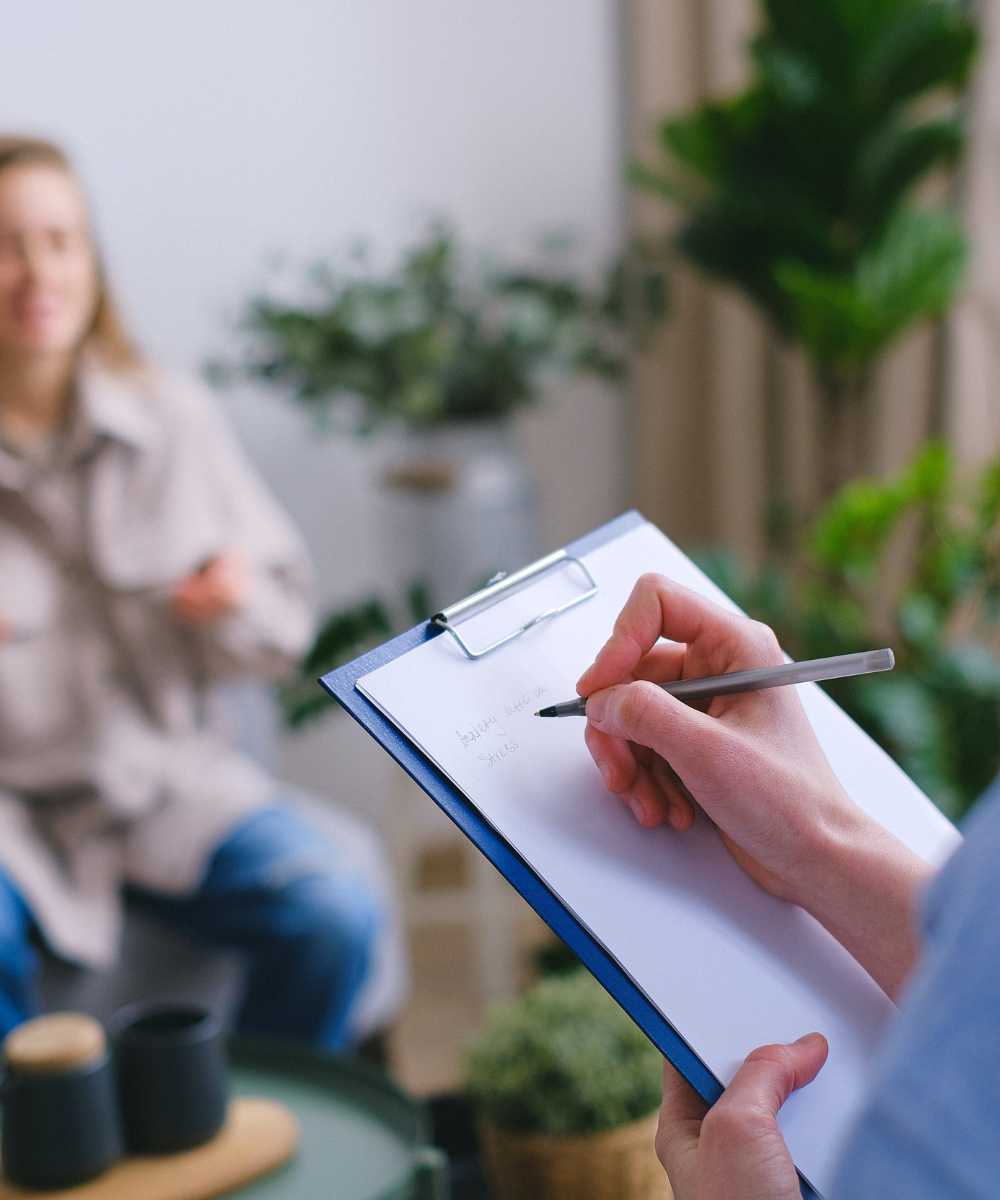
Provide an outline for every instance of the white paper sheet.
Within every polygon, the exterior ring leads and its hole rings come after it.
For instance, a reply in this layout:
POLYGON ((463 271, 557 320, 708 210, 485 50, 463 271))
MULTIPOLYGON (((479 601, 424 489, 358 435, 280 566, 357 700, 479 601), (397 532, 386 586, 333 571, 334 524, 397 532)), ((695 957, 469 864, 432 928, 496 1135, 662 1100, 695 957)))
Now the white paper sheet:
MULTIPOLYGON (((727 1084, 747 1053, 760 1044, 787 1042, 816 1029, 830 1041, 830 1059, 814 1082, 788 1099, 779 1121, 798 1168, 821 1194, 827 1186, 839 1147, 862 1098, 870 1063, 894 1006, 875 983, 819 924, 799 908, 773 899, 742 873, 704 817, 688 834, 641 828, 621 802, 608 794, 584 744, 582 719, 540 720, 532 716, 541 706, 573 697, 575 681, 596 655, 638 576, 651 570, 667 575, 733 608, 733 604, 654 527, 646 523, 584 557, 600 588, 597 595, 477 661, 467 659, 450 636, 439 636, 359 680, 357 687, 440 768, 498 832, 522 855, 718 1077, 727 1084)), ((829 759, 852 797, 925 859, 942 863, 958 842, 958 833, 904 774, 815 684, 798 689, 829 759)), ((570 569, 545 578, 462 625, 471 643, 486 644, 579 587, 570 569)))

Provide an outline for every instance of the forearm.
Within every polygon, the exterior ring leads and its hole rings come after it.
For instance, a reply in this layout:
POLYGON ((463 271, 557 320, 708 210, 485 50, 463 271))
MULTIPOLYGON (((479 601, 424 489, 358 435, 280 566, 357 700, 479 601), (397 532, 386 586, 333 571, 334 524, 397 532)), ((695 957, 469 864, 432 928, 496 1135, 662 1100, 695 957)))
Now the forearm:
POLYGON ((890 997, 895 997, 915 964, 919 949, 915 918, 918 896, 936 871, 860 809, 849 818, 842 819, 817 832, 810 854, 804 855, 790 887, 790 898, 811 913, 857 960, 890 997))

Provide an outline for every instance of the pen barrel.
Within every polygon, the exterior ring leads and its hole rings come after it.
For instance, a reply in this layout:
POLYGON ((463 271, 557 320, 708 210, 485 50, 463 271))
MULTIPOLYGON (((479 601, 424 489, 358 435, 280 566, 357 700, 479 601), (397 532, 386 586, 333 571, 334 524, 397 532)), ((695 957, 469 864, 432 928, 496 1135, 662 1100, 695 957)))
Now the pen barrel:
POLYGON ((736 672, 720 677, 683 680, 659 685, 667 692, 679 699, 692 699, 732 694, 800 683, 826 680, 860 674, 890 670, 894 664, 892 650, 882 649, 851 654, 736 672))

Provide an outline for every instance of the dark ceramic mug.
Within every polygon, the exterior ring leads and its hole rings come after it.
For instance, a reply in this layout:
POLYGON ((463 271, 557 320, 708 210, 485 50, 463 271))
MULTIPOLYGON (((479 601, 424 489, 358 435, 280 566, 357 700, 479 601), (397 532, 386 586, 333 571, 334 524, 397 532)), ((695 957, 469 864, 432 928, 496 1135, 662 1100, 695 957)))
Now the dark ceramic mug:
POLYGON ((4 1042, 5 1071, 0 1088, 0 1101, 3 1107, 1 1154, 5 1177, 18 1186, 34 1189, 66 1188, 93 1178, 123 1157, 123 1144, 113 1069, 100 1025, 81 1014, 54 1014, 30 1021, 14 1030, 4 1042))
POLYGON ((118 1011, 111 1023, 121 1113, 127 1148, 131 1153, 158 1154, 186 1149, 210 1140, 224 1124, 227 1105, 227 1070, 222 1022, 208 1010, 191 1004, 141 1003, 118 1011))

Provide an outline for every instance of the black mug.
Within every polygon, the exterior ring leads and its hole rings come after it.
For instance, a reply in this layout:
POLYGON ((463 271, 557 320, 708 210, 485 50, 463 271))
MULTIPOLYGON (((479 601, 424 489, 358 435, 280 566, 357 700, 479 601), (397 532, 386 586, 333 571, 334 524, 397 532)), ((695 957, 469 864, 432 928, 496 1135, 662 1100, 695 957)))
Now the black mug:
MULTIPOLYGON (((2 1143, 0 1150, 4 1174, 11 1183, 31 1189, 52 1189, 70 1187, 96 1177, 124 1155, 113 1069, 102 1034, 95 1022, 91 1053, 79 1061, 60 1066, 14 1054, 8 1047, 17 1038, 22 1043, 39 1029, 50 1048, 52 1026, 59 1036, 58 1021, 67 1021, 71 1014, 56 1014, 27 1023, 9 1035, 5 1048, 6 1068, 0 1088, 0 1102, 3 1106, 2 1143)), ((72 1014, 78 1025, 90 1019, 72 1014)))
POLYGON ((191 1004, 141 1003, 118 1011, 111 1023, 121 1113, 127 1149, 132 1153, 151 1154, 175 1152, 209 1141, 224 1124, 227 1105, 227 1073, 224 1032, 221 1021, 208 1010, 191 1004))

